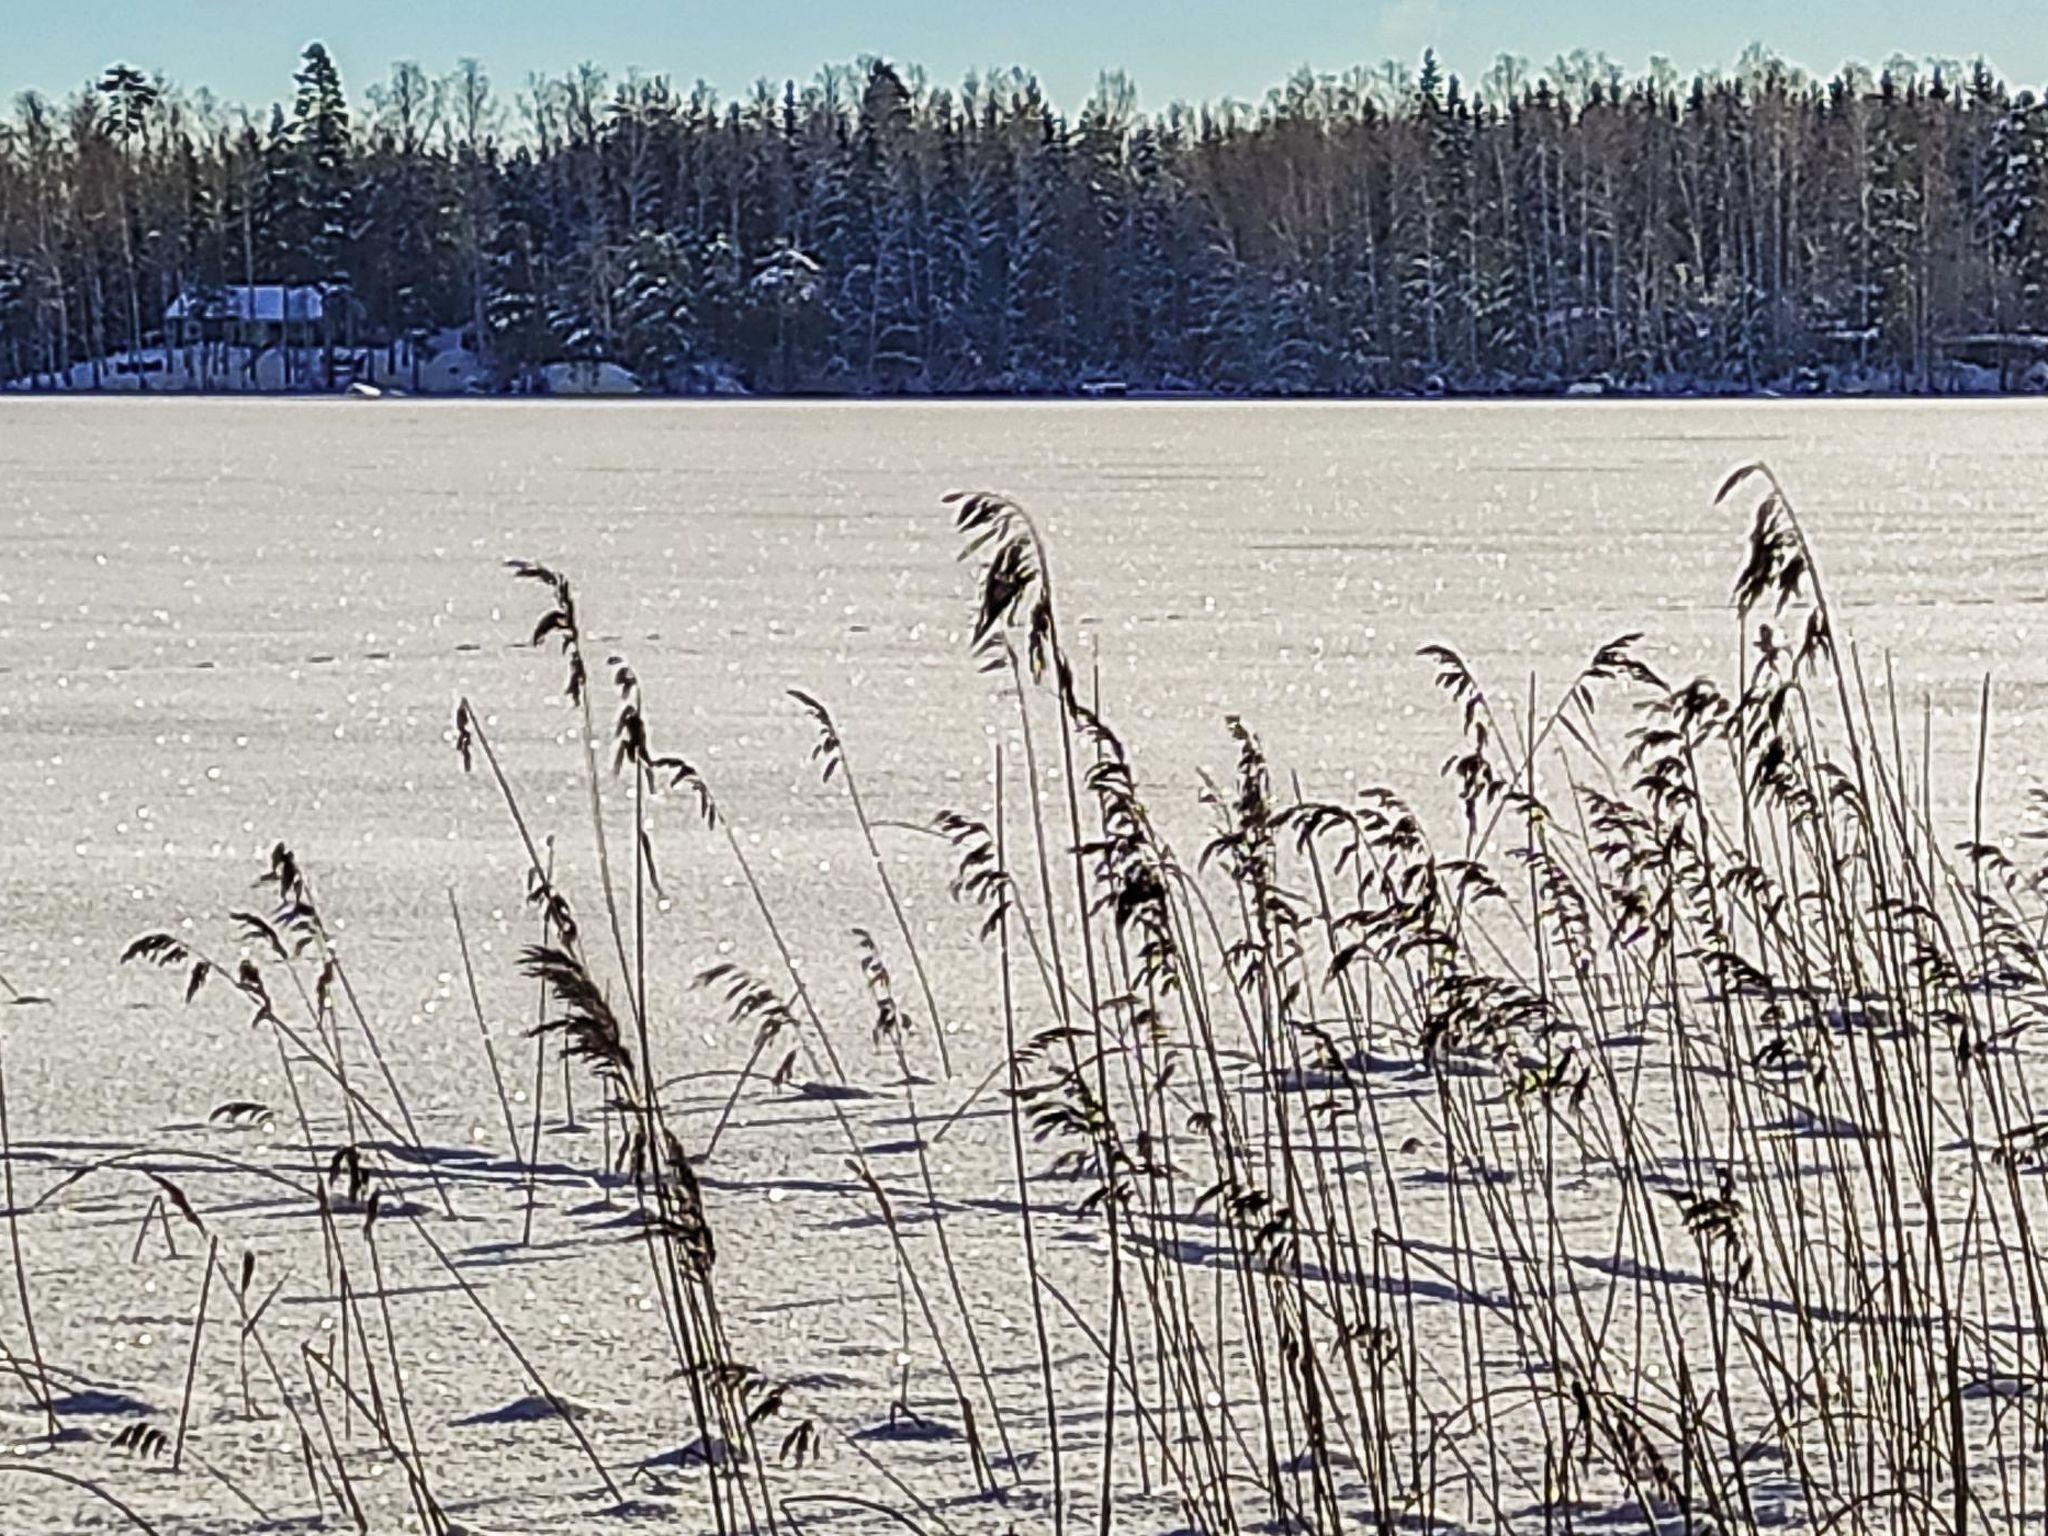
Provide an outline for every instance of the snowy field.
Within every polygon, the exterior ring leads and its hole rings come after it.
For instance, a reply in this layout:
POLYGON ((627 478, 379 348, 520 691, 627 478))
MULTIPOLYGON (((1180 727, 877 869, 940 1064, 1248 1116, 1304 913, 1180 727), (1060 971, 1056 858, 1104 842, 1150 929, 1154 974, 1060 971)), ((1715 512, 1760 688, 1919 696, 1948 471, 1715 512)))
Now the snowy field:
MULTIPOLYGON (((1800 510, 1842 627, 1872 680, 1893 666, 1909 758, 1934 746, 1925 800, 1946 847, 1970 835, 1982 678, 1993 676, 1985 825, 2015 852, 2048 757, 2048 524, 2040 509, 2048 414, 2032 403, 817 406, 11 399, 0 402, 0 970, 16 1000, 0 1011, 21 1276, 0 1287, 0 1529, 335 1530, 562 1531, 767 1522, 798 1529, 926 1531, 1094 1529, 1102 1458, 1105 1222, 1027 1139, 1042 1289, 1025 1284, 995 942, 948 888, 958 851, 903 824, 992 813, 991 753, 1003 752, 1015 840, 1027 760, 1008 681, 971 655, 977 586, 942 494, 999 489, 1032 510, 1048 540, 1076 689, 1120 734, 1151 812, 1191 866, 1212 829, 1202 774, 1231 783, 1234 714, 1262 736, 1279 798, 1339 801, 1390 784, 1456 849, 1463 814, 1441 773, 1462 725, 1419 647, 1452 644, 1514 719, 1619 634, 1670 682, 1749 664, 1730 599, 1755 499, 1712 500, 1731 465, 1766 459, 1800 510), (723 825, 707 832, 686 790, 651 802, 644 984, 660 1093, 679 1138, 698 1161, 727 1357, 746 1363, 762 1472, 705 1472, 662 1281, 588 1066, 537 1063, 528 857, 482 757, 464 774, 454 716, 468 698, 613 996, 629 993, 598 898, 586 777, 559 653, 526 645, 549 593, 506 572, 519 558, 572 578, 588 657, 612 865, 630 888, 632 795, 610 772, 616 655, 636 673, 654 753, 687 758, 715 794, 723 825), (792 988, 732 847, 738 846, 806 981, 844 1077, 806 1055, 775 1085, 788 1035, 741 1082, 755 1036, 696 975, 726 962, 792 988), (262 876, 281 841, 302 866, 322 933, 290 967, 229 914, 278 905, 262 876), (819 730, 788 689, 828 706, 905 917, 899 927, 843 788, 811 759, 819 730), (902 1042, 878 1033, 854 928, 872 932, 914 1021, 902 1042), (294 1046, 231 983, 243 955, 257 961, 294 1046), (131 940, 164 930, 192 951, 172 967, 118 963, 131 940), (328 1158, 359 1144, 383 1204, 367 1237, 362 1192, 328 1158), (1054 1511, 1043 1359, 1063 1429, 1065 1512, 1054 1511), (996 1497, 979 1495, 961 1398, 974 1402, 996 1497), (856 1162, 890 1194, 895 1240, 856 1162), (217 967, 184 1004, 195 957, 217 967)), ((1120 1530, 1259 1524, 1278 1503, 1318 1529, 1386 1518, 1445 1529, 1684 1528, 1685 1497, 1615 1451, 1567 1498, 1543 1484, 1544 1450, 1570 1431, 1509 1394, 1534 1348, 1469 1252, 1497 1245, 1446 1192, 1450 1103, 1397 1030, 1379 1053, 1316 1065, 1383 1107, 1371 1191, 1414 1198, 1394 1362, 1466 1361, 1399 1390, 1397 1489, 1373 1494, 1367 1389, 1343 1389, 1326 1480, 1289 1423, 1275 1470, 1237 1338, 1219 1323, 1204 1382, 1170 1383, 1158 1310, 1124 1310, 1112 1480, 1120 1530), (1222 1417, 1212 1445, 1161 1405, 1212 1396, 1222 1417), (1218 1457, 1246 1481, 1227 1496, 1201 1482, 1218 1457)), ((1779 1445, 1727 1518, 1883 1530, 1891 1505, 1779 1445)), ((1141 1232, 1130 1217, 1127 1283, 1179 1287, 1183 1318, 1231 1314, 1218 1234, 1141 1232)), ((1584 1212, 1550 1213, 1560 1255, 1623 1248, 1579 1151, 1584 1212)), ((2036 1460, 1983 1473, 1981 1522, 2043 1506, 2036 1460)), ((1232 1078, 1272 1172, 1274 1061, 1232 1078)), ((1656 1068, 1632 1103, 1654 1124, 1714 1116, 1656 1068)), ((1729 1441, 1768 1440, 1768 1371, 1725 1404, 1729 1441)), ((1664 1302, 1614 1281, 1604 1270, 1609 1331, 1652 1326, 1664 1302)), ((1067 794, 1042 700, 1043 794, 1058 866, 1067 794)), ((1019 1030, 1046 1027, 1051 993, 1018 938, 1019 1030)), ((2029 1347, 1990 1344, 1975 1382, 2024 1380, 2029 1347)), ((1669 1328, 1721 1344, 1709 1273, 1700 1317, 1669 1328)), ((1995 1298, 1972 1314, 1994 1341, 2011 1318, 1995 1298)), ((1629 711, 1598 715, 1618 762, 1629 711)))

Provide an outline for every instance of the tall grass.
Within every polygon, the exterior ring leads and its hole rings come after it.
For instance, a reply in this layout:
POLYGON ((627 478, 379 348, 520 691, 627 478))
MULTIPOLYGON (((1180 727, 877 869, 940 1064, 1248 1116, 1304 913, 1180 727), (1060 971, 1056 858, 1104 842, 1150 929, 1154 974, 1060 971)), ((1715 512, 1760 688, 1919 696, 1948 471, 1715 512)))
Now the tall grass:
MULTIPOLYGON (((534 643, 559 648, 576 718, 594 883, 558 886, 554 828, 538 828, 475 706, 457 709, 455 747, 499 792, 540 932, 518 963, 544 1001, 533 1030, 595 1081, 618 1153, 594 1173, 626 1191, 674 1375, 621 1387, 678 1415, 699 1518, 725 1534, 835 1519, 912 1527, 1463 1530, 1942 1531, 2004 1528, 2048 1516, 2048 1286, 2037 1236, 2048 1121, 2032 1102, 2048 904, 1982 819, 1993 729, 1985 691, 1969 829, 1937 828, 1928 751, 1911 752, 1900 694, 1844 641, 1803 526, 1777 478, 1751 464, 1720 487, 1751 519, 1731 598, 1741 644, 1727 679, 1662 679, 1629 634, 1599 648, 1553 698, 1488 681, 1444 645, 1423 652, 1457 721, 1435 827, 1392 788, 1319 799, 1271 764, 1250 721, 1223 721, 1232 767, 1201 796, 1209 832, 1182 850, 1188 807, 1160 807, 1066 638, 1048 546, 1025 508, 990 492, 949 499, 976 585, 970 656, 999 686, 1017 750, 997 750, 989 804, 941 808, 926 825, 956 863, 951 895, 979 921, 981 961, 922 938, 828 705, 801 693, 824 778, 842 787, 883 920, 846 934, 806 935, 807 905, 770 892, 693 763, 658 751, 638 676, 624 659, 594 664, 569 578, 539 564, 514 568, 543 594, 534 643), (723 1167, 740 1109, 803 1089, 843 1153, 827 1177, 865 1219, 792 1236, 828 1298, 836 1252, 894 1278, 901 1376, 877 1390, 874 1417, 917 1422, 911 1360, 938 1363, 954 1451, 904 1450, 749 1363, 751 1253, 729 1251, 701 1167, 723 1167), (749 1037, 746 1059, 697 1145, 655 1060, 692 1050, 648 980, 662 959, 647 930, 678 797, 760 917, 761 952, 695 978, 749 1037), (868 1001, 871 1060, 795 958, 798 938, 853 957, 868 1001), (1001 1125, 1002 1160, 974 1185, 936 1150, 977 1109, 1001 1125), (914 1176, 896 1179, 873 1148, 874 1104, 900 1108, 914 1176), (1029 1329, 991 1328, 991 1289, 1029 1308, 1029 1329), (607 767, 594 695, 604 676, 616 698, 607 767)), ((265 873, 278 909, 239 920, 261 957, 218 962, 171 929, 136 940, 129 956, 180 970, 188 1001, 224 979, 275 1046, 323 1230, 325 1329, 295 1386, 273 1360, 242 1272, 242 1398, 252 1336, 291 1424, 307 1500, 361 1525, 360 1460, 397 1464, 420 1527, 450 1526, 386 1275, 403 1257, 455 1279, 617 1507, 630 1475, 548 1381, 555 1365, 519 1339, 440 1239, 461 1214, 294 854, 281 845, 265 873), (358 1037, 375 1080, 347 1065, 358 1037)), ((453 900, 483 1082, 503 1119, 531 1242, 546 1072, 538 1059, 525 1147, 453 900)), ((53 1365, 31 1331, 28 1358, 6 1357, 57 1432, 53 1365)))

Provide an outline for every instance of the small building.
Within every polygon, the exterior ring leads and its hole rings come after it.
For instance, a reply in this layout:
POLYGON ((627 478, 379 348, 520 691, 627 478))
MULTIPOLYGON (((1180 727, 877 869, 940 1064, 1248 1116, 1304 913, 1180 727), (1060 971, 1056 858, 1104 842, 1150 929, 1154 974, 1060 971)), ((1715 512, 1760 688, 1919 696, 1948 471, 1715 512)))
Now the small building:
POLYGON ((180 294, 164 311, 166 342, 173 346, 215 343, 260 350, 281 345, 306 348, 320 342, 325 314, 325 293, 319 286, 261 285, 222 285, 180 294))

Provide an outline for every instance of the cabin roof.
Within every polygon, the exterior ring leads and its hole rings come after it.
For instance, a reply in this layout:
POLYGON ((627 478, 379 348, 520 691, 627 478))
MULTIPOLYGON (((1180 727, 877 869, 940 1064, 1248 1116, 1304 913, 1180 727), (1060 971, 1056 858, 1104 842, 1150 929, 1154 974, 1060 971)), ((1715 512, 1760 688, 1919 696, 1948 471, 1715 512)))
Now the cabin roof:
POLYGON ((272 284, 228 285, 180 294, 165 310, 166 320, 201 319, 229 319, 272 324, 285 322, 318 323, 324 316, 324 293, 319 287, 272 284))

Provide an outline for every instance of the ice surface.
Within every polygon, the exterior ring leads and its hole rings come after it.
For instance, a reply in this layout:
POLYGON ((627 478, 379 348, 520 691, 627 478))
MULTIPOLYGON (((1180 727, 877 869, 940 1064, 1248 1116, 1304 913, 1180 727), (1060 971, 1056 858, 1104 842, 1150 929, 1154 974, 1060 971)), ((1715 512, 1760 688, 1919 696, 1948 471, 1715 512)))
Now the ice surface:
MULTIPOLYGON (((21 1222, 43 1350, 96 1415, 175 1422, 206 1243, 171 1211, 131 1260, 154 1169, 187 1187, 224 1248, 194 1399, 193 1450, 280 1520, 309 1509, 297 1445, 261 1367, 245 1419, 227 1284, 246 1249, 292 1348, 332 1316, 319 1241, 294 1194, 207 1160, 289 1158, 288 1092, 267 1037, 220 994, 180 1007, 180 979, 114 963, 137 933, 167 926, 234 958, 233 911, 280 838, 305 862, 465 1221, 442 1236, 621 1474, 646 1461, 691 1500, 687 1418, 633 1225, 591 1214, 603 1152, 586 1080, 569 1130, 551 1064, 534 1244, 520 1244, 525 1177, 482 1063, 448 913, 458 894, 521 1135, 532 1104, 532 997, 511 962, 531 936, 521 853, 487 778, 459 771, 450 720, 467 695, 574 883, 590 873, 575 733, 556 658, 523 647, 541 605, 500 563, 537 559, 574 577, 594 658, 619 653, 639 674, 656 743, 702 768, 842 1031, 869 1099, 749 1088, 704 1175, 737 1345, 846 1436, 827 1446, 832 1480, 900 1504, 850 1447, 862 1443, 963 1528, 1044 1521, 1042 1507, 952 1506, 967 1490, 943 1378, 913 1331, 917 1432, 889 1426, 902 1315, 886 1241, 844 1177, 843 1109, 906 1190, 916 1177, 895 1065, 870 1043, 849 927, 885 928, 864 849, 809 761, 813 729, 784 693, 798 687, 831 705, 877 819, 921 822, 942 808, 986 814, 990 746, 1015 730, 966 651, 973 606, 941 493, 994 487, 1031 505, 1049 533, 1063 610, 1156 803, 1195 839, 1200 768, 1228 773, 1227 713, 1243 714, 1311 794, 1392 782, 1427 804, 1457 727, 1416 647, 1448 641, 1507 696, 1563 682, 1599 643, 1632 630, 1667 677, 1727 668, 1738 634, 1726 602, 1747 526, 1709 498, 1731 463, 1766 457, 1796 498, 1869 669, 1932 707, 1938 815, 1965 814, 1981 676, 1993 674, 1992 825, 2012 829, 2048 741, 2041 407, 2028 403, 819 406, 0 400, 0 974, 51 1005, 1 1011, 23 1204, 96 1161, 146 1148, 140 1160, 91 1174, 21 1222), (275 1118, 208 1117, 233 1102, 269 1105, 275 1118)), ((595 1517, 590 1472, 491 1334, 392 1217, 393 1309, 439 1494, 467 1527, 514 1532, 595 1517)), ((772 971, 773 950, 720 844, 670 801, 655 822, 665 897, 651 915, 659 1060, 693 1135, 709 1134, 749 1045, 689 978, 722 958, 772 971)), ((987 954, 945 891, 946 857, 911 834, 885 834, 956 1038, 957 1079, 917 1090, 927 1118, 946 1114, 998 1058, 987 954)), ((952 1225, 978 1313, 1006 1370, 1032 1359, 1010 1218, 971 1206, 952 1225)), ((264 1528, 215 1478, 159 1475, 102 1448, 85 1465, 176 1530, 264 1528)), ((941 1190, 969 1204, 1007 1186, 1006 1123, 972 1114, 934 1152, 941 1190)), ((8 1530, 55 1528, 85 1507, 72 1490, 24 1477, 0 1486, 8 1530)), ((38 1415, 0 1384, 0 1431, 39 1458, 38 1415)), ((1089 1224, 1055 1261, 1078 1288, 1101 1268, 1089 1224)), ((396 1470, 364 1488, 393 1529, 411 1516, 396 1470)), ((1076 1364, 1075 1438, 1085 1457, 1094 1387, 1076 1364)), ((12 1292, 0 1301, 0 1342, 23 1347, 12 1292)), ((1133 1529, 1172 1523, 1134 1494, 1133 1529)), ((1013 1411, 1028 1426, 1034 1387, 1019 1375, 1013 1411)))

